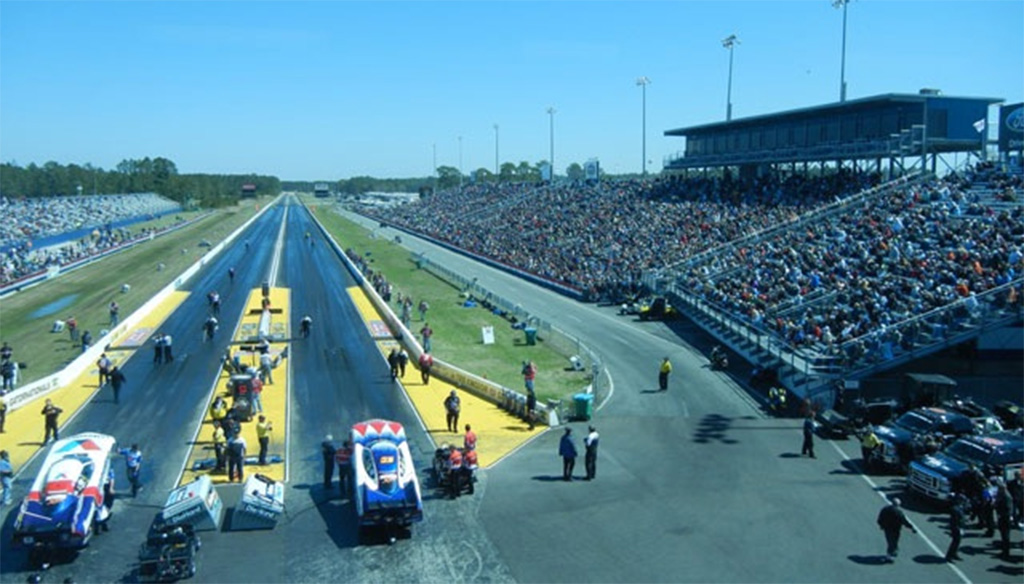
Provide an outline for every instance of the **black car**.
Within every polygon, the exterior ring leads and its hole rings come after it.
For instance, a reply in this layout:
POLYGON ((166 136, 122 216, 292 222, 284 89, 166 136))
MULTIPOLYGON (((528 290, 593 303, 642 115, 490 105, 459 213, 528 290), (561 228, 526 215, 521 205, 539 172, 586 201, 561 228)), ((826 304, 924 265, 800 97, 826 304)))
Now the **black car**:
POLYGON ((975 424, 969 417, 944 408, 929 407, 910 410, 889 424, 878 426, 874 431, 883 444, 880 461, 888 465, 906 469, 914 459, 930 450, 937 450, 942 446, 962 436, 975 435, 977 431, 975 424))
POLYGON ((985 436, 970 436, 959 439, 938 454, 925 456, 911 463, 908 484, 913 491, 934 499, 945 501, 949 499, 953 491, 966 492, 969 488, 964 482, 972 466, 980 470, 985 477, 1000 476, 1009 481, 1024 465, 1024 436, 1019 432, 1000 432, 985 436))

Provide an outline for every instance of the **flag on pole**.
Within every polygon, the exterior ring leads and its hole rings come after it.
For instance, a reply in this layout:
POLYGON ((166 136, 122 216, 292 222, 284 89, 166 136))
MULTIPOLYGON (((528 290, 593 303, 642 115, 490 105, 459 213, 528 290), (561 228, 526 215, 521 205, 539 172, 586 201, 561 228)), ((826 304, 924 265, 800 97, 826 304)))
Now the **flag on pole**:
POLYGON ((977 132, 980 133, 984 132, 986 125, 986 120, 987 119, 983 118, 973 123, 973 125, 977 132))

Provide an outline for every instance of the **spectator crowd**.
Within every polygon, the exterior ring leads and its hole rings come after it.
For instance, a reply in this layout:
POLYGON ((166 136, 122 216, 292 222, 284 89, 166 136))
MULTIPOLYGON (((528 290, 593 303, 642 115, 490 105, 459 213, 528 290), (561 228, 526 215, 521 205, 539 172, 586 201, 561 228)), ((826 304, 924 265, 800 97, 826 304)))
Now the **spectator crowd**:
POLYGON ((136 239, 149 237, 152 230, 133 231, 126 228, 114 228, 111 224, 128 219, 150 218, 180 209, 180 204, 153 193, 142 194, 28 198, 15 199, 0 197, 0 244, 0 286, 57 265, 64 265, 136 239), (92 227, 90 234, 79 240, 40 249, 35 246, 37 239, 57 236, 92 227))
MULTIPOLYGON (((470 185, 389 209, 362 210, 383 222, 396 225, 577 290, 590 300, 615 300, 639 290, 641 274, 652 270, 675 276, 681 287, 797 347, 815 347, 828 354, 851 339, 888 346, 912 343, 923 330, 891 326, 962 300, 968 308, 976 295, 1019 280, 1024 272, 1024 207, 1019 203, 1020 175, 1005 175, 983 163, 964 172, 888 189, 868 189, 880 183, 877 175, 844 171, 818 176, 766 176, 750 180, 672 176, 596 183, 470 185)), ((1001 306, 1020 303, 1019 283, 997 299, 1001 306)))

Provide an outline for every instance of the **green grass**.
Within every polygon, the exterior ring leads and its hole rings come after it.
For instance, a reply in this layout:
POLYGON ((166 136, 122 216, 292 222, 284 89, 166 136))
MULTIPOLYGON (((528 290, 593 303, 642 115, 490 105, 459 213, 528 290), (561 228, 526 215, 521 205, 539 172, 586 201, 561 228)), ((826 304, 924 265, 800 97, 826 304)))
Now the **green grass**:
MULTIPOLYGON (((510 322, 482 308, 466 308, 462 306, 465 299, 458 288, 424 270, 417 268, 409 251, 390 240, 376 237, 368 230, 335 213, 330 205, 317 204, 309 199, 315 215, 344 249, 353 249, 363 256, 369 253, 371 267, 385 276, 395 290, 414 299, 414 308, 421 299, 426 299, 430 307, 426 318, 434 332, 432 343, 435 356, 460 368, 520 392, 525 392, 521 370, 522 360, 534 360, 539 370, 535 382, 535 390, 541 403, 548 399, 566 399, 590 383, 589 373, 569 370, 567 358, 546 345, 542 339, 534 346, 524 345, 524 332, 511 329, 510 322), (481 330, 483 326, 494 326, 496 343, 492 345, 483 345, 481 330)), ((411 331, 418 334, 423 325, 414 309, 411 331)), ((395 293, 390 304, 396 315, 401 314, 395 293)))
MULTIPOLYGON (((33 287, 0 299, 0 341, 7 341, 13 349, 15 361, 27 363, 28 367, 20 372, 19 386, 47 376, 60 370, 81 353, 81 344, 72 344, 67 333, 53 334, 49 332, 53 321, 74 315, 81 331, 90 330, 95 341, 99 339, 99 332, 109 326, 108 302, 115 300, 119 303, 121 319, 125 318, 172 281, 208 250, 197 245, 203 239, 217 244, 256 213, 255 205, 250 203, 243 206, 221 209, 191 226, 137 245, 132 248, 33 287), (68 305, 51 314, 33 316, 37 311, 69 297, 74 297, 68 305), (123 283, 131 284, 131 291, 123 295, 120 290, 123 283), (157 266, 162 263, 166 266, 158 272, 157 266)), ((146 227, 162 227, 174 222, 174 215, 132 226, 134 233, 146 227)), ((179 216, 191 218, 200 214, 182 212, 179 216)))

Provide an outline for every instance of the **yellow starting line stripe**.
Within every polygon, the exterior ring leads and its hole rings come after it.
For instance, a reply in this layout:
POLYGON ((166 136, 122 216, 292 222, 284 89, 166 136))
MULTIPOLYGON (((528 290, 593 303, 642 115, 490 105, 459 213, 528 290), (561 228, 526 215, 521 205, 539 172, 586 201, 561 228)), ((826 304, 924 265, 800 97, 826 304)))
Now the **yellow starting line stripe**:
MULTIPOLYGON (((273 425, 268 450, 268 465, 246 464, 245 473, 256 472, 278 481, 286 481, 288 476, 287 445, 289 366, 289 359, 283 357, 288 348, 287 340, 290 336, 290 289, 274 287, 270 289, 270 354, 280 360, 272 372, 273 383, 264 383, 261 399, 264 414, 273 425), (278 458, 280 462, 270 462, 278 458)), ((189 483, 203 474, 208 474, 214 483, 228 483, 227 472, 213 472, 211 466, 215 459, 212 443, 213 428, 210 407, 217 395, 223 396, 230 407, 232 402, 227 386, 229 375, 222 370, 208 398, 201 423, 178 485, 189 483)), ((259 330, 263 299, 261 289, 254 289, 249 295, 243 315, 235 332, 230 348, 232 357, 238 355, 243 365, 250 365, 259 370, 259 355, 254 349, 259 330)), ((241 434, 247 443, 247 458, 256 457, 260 451, 256 431, 256 417, 250 422, 243 422, 241 434)))

